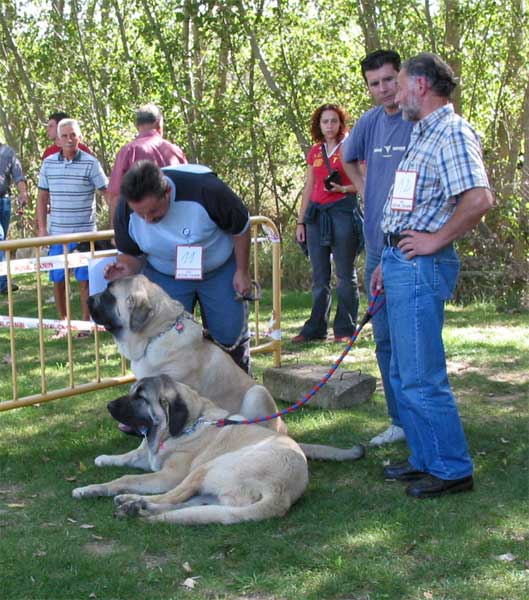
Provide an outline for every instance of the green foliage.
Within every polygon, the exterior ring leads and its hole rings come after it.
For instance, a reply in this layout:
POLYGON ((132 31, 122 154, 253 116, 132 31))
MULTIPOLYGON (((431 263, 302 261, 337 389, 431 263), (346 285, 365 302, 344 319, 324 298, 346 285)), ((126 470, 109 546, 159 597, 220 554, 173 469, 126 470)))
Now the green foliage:
MULTIPOLYGON (((470 269, 484 271, 489 264, 508 273, 501 286, 482 286, 477 279, 473 296, 492 296, 501 305, 507 289, 521 288, 511 301, 520 305, 524 286, 518 274, 528 269, 528 199, 522 197, 522 172, 529 162, 523 146, 523 130, 529 127, 529 108, 524 109, 524 97, 528 93, 529 15, 524 0, 445 0, 437 3, 399 0, 353 3, 343 0, 332 2, 270 2, 242 0, 223 2, 180 0, 73 0, 69 2, 46 0, 4 0, 0 21, 0 62, 6 75, 0 79, 0 121, 6 140, 16 147, 31 181, 33 197, 42 151, 47 144, 43 123, 51 111, 62 108, 80 119, 84 136, 109 173, 117 149, 133 135, 133 109, 147 101, 156 101, 164 108, 166 136, 183 147, 191 160, 208 164, 242 196, 254 213, 272 217, 284 236, 290 235, 304 181, 304 155, 310 143, 308 125, 312 110, 322 102, 337 101, 347 107, 354 121, 371 105, 357 64, 366 51, 379 46, 396 48, 404 58, 422 50, 434 50, 453 65, 461 82, 460 109, 482 135, 486 160, 498 205, 487 215, 486 226, 460 245, 464 262, 479 263, 470 269)), ((14 226, 12 236, 28 235, 29 223, 24 229, 14 226)))

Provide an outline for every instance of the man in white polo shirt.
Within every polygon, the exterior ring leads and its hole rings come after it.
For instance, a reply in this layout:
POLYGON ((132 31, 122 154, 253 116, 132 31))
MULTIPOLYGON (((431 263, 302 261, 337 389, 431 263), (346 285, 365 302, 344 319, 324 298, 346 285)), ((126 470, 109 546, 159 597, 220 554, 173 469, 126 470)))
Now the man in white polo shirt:
MULTIPOLYGON (((37 206, 37 219, 39 236, 96 231, 96 190, 106 191, 108 181, 97 158, 79 149, 81 134, 78 122, 73 119, 62 119, 58 125, 58 139, 62 150, 47 157, 43 162, 39 176, 37 206), (48 216, 47 212, 48 203, 51 208, 48 216)), ((66 319, 66 307, 64 269, 50 271, 50 280, 54 282, 55 301, 60 319, 66 319)), ((88 292, 88 267, 81 267, 73 270, 79 285, 83 320, 90 320, 87 304, 88 292)), ((63 254, 63 246, 59 244, 50 246, 49 256, 63 254)), ((69 251, 74 250, 77 244, 69 244, 69 251)), ((57 335, 61 337, 65 331, 60 331, 57 335)))

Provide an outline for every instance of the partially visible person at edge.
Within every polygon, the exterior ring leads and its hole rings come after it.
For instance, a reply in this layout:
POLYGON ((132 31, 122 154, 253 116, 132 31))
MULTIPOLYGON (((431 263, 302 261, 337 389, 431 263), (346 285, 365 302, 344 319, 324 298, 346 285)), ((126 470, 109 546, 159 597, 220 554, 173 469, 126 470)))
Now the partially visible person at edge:
POLYGON ((384 478, 410 482, 405 493, 416 498, 425 498, 466 491, 473 489, 473 466, 454 396, 449 383, 442 337, 445 301, 451 297, 459 274, 459 261, 453 242, 472 229, 493 205, 493 199, 483 161, 479 138, 467 121, 455 114, 449 98, 456 84, 452 69, 435 54, 422 53, 404 62, 398 76, 397 101, 405 119, 414 122, 409 146, 396 171, 394 184, 385 206, 382 225, 385 243, 381 264, 374 271, 371 284, 372 291, 384 289, 387 303, 392 349, 390 380, 399 402, 398 408, 410 453, 409 459, 384 467, 384 478))
MULTIPOLYGON (((49 115, 46 129, 47 137, 54 142, 52 145, 46 148, 42 156, 42 161, 49 156, 58 152, 60 152, 61 148, 59 141, 60 141, 58 136, 57 127, 61 120, 71 118, 67 113, 58 111, 49 115)), ((93 152, 83 142, 79 142, 79 149, 90 154, 93 152)))
POLYGON ((120 187, 123 177, 133 164, 142 159, 154 161, 159 167, 174 166, 187 163, 186 157, 182 149, 163 138, 163 116, 159 107, 154 104, 145 104, 136 111, 135 122, 138 134, 132 141, 124 145, 118 152, 110 177, 108 189, 108 196, 110 209, 111 223, 113 222, 113 216, 119 196, 120 187))
MULTIPOLYGON (((362 115, 357 122, 342 146, 342 158, 345 171, 356 186, 364 202, 364 227, 366 252, 365 267, 365 285, 370 302, 370 280, 374 270, 380 262, 384 244, 381 226, 383 208, 394 179, 396 169, 408 145, 413 124, 402 119, 402 114, 395 100, 397 88, 397 77, 401 63, 399 53, 389 50, 378 50, 367 55, 360 63, 361 71, 369 92, 376 106, 362 115), (365 170, 360 165, 365 161, 365 170)), ((398 402, 389 380, 391 349, 387 309, 384 304, 372 318, 377 361, 381 375, 388 412, 392 422, 389 427, 369 441, 370 445, 375 446, 406 440, 398 412, 398 402)))
POLYGON ((215 341, 224 347, 240 367, 248 373, 250 368, 249 339, 247 320, 247 304, 240 299, 251 291, 251 282, 249 270, 250 223, 248 210, 236 194, 207 167, 196 164, 162 168, 150 161, 142 160, 133 165, 123 178, 114 223, 116 246, 120 252, 116 262, 106 266, 105 277, 110 281, 141 272, 152 281, 161 286, 172 298, 181 302, 186 310, 192 313, 196 304, 200 305, 203 323, 215 341), (194 246, 193 251, 202 267, 189 280, 177 260, 179 246, 194 246))
MULTIPOLYGON (((105 192, 108 181, 97 158, 79 149, 81 134, 78 122, 73 119, 62 119, 58 126, 58 134, 62 150, 44 159, 39 175, 37 206, 38 235, 43 236, 96 231, 96 190, 105 192), (50 208, 49 216, 47 210, 48 204, 50 208)), ((59 317, 62 321, 67 318, 66 305, 64 268, 50 270, 50 281, 54 281, 54 296, 59 317)), ((74 274, 79 284, 82 315, 83 320, 91 320, 87 305, 88 291, 88 267, 79 267, 74 269, 74 274)), ((52 244, 49 250, 49 256, 63 255, 63 244, 52 244)), ((55 337, 59 338, 66 335, 66 328, 59 328, 55 337)), ((72 251, 77 247, 78 243, 70 243, 67 250, 72 251)), ((85 337, 86 333, 81 331, 77 337, 85 337)))
MULTIPOLYGON (((11 216, 11 197, 10 192, 13 181, 17 187, 19 193, 18 206, 18 212, 22 213, 28 202, 28 195, 25 177, 20 162, 17 157, 15 151, 8 145, 0 143, 0 242, 7 239, 11 216)), ((0 294, 4 295, 8 293, 7 276, 4 275, 0 277, 0 294)), ((0 251, 0 262, 5 261, 5 255, 4 251, 0 251)), ((18 291, 18 286, 13 282, 11 286, 12 291, 18 291)))
POLYGON ((355 331, 358 313, 359 295, 355 265, 356 251, 358 242, 353 225, 353 207, 357 201, 356 190, 343 168, 340 156, 340 148, 347 133, 347 114, 343 108, 335 104, 324 104, 315 110, 311 119, 311 133, 314 143, 307 156, 307 175, 301 202, 296 229, 296 241, 307 243, 312 270, 312 294, 313 298, 311 314, 299 333, 291 341, 295 343, 326 339, 332 301, 331 286, 331 253, 334 262, 337 281, 336 289, 337 305, 333 324, 334 338, 336 342, 348 341, 355 331), (329 180, 332 171, 334 176, 329 180))

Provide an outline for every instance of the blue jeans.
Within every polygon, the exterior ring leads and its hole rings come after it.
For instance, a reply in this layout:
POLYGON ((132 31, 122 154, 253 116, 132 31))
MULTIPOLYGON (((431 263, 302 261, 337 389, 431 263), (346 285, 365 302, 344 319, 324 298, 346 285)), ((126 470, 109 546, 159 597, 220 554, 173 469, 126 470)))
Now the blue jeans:
MULTIPOLYGON (((391 343, 388 319, 387 305, 385 303, 379 311, 371 319, 372 324, 376 356, 382 380, 388 413, 391 418, 392 424, 399 427, 403 427, 398 412, 398 402, 390 382, 391 343)), ((382 254, 372 251, 368 248, 366 249, 365 272, 365 285, 366 291, 369 301, 373 300, 370 292, 370 284, 371 276, 376 267, 380 264, 382 254)), ((377 301, 379 302, 383 301, 384 296, 377 301)))
MULTIPOLYGON (((4 241, 7 237, 10 222, 11 212, 11 199, 7 196, 2 196, 0 199, 0 241, 4 241)), ((5 292, 7 289, 7 276, 0 276, 0 292, 5 292)), ((5 255, 4 251, 0 251, 0 262, 5 261, 5 255)))
POLYGON ((233 254, 228 261, 213 271, 204 274, 204 280, 176 280, 173 276, 164 274, 156 270, 147 263, 142 273, 149 279, 163 288, 168 295, 182 303, 186 311, 192 313, 197 302, 200 306, 204 326, 209 332, 214 340, 227 347, 231 347, 243 333, 242 339, 236 349, 230 352, 236 363, 248 373, 249 367, 249 335, 245 318, 245 307, 243 302, 235 299, 235 291, 233 285, 233 279, 236 268, 235 258, 233 254))
POLYGON ((356 243, 352 219, 352 207, 347 211, 328 211, 332 221, 332 236, 333 240, 331 246, 322 246, 320 242, 320 228, 319 217, 312 223, 306 223, 306 238, 312 269, 312 287, 313 303, 310 317, 303 326, 301 333, 306 339, 318 339, 326 337, 332 299, 330 283, 331 279, 331 253, 335 265, 337 306, 333 326, 335 336, 352 336, 355 330, 357 322, 359 299, 359 294, 355 264, 355 253, 356 243))
POLYGON ((445 301, 453 294, 459 271, 459 258, 451 245, 432 255, 416 257, 409 261, 398 248, 386 247, 382 255, 382 266, 389 321, 392 352, 390 370, 390 381, 399 402, 398 409, 410 451, 410 463, 414 468, 447 480, 463 478, 472 474, 473 467, 455 400, 448 379, 442 334, 445 301))

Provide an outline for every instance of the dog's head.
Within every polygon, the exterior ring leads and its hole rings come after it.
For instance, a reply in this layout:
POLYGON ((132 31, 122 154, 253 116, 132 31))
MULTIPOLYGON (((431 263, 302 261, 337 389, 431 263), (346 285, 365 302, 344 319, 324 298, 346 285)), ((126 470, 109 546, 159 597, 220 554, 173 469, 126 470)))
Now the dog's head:
POLYGON ((129 394, 115 399, 108 404, 108 409, 114 419, 145 436, 152 452, 156 453, 163 439, 177 436, 191 420, 196 420, 201 410, 200 402, 197 402, 198 395, 185 385, 176 382, 166 375, 154 377, 143 378, 131 386, 129 394))
MULTIPOLYGON (((103 292, 88 297, 88 306, 91 316, 95 323, 104 326, 107 331, 111 332, 117 341, 126 344, 130 342, 140 350, 143 343, 147 343, 148 339, 160 333, 184 311, 182 304, 170 298, 163 289, 150 281, 144 275, 138 275, 131 277, 127 277, 111 282, 103 292)), ((123 352, 127 357, 134 359, 128 352, 123 352)))

